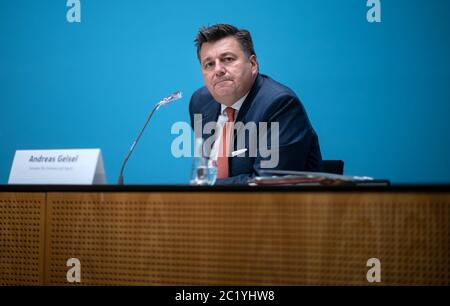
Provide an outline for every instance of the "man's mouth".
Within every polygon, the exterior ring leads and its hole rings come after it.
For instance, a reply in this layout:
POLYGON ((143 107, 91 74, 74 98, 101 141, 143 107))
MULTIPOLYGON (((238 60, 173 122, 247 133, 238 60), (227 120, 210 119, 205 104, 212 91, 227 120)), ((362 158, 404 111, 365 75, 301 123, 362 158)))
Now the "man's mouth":
POLYGON ((229 79, 224 79, 214 82, 214 86, 218 85, 220 83, 227 81, 232 81, 229 79))

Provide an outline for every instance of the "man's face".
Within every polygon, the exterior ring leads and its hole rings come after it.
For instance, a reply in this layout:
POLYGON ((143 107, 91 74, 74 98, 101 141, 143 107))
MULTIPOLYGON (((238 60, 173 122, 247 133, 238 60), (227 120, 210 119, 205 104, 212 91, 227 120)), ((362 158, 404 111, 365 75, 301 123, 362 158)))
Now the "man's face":
POLYGON ((216 101, 227 106, 231 106, 246 94, 252 86, 258 72, 258 66, 255 54, 248 57, 241 48, 239 42, 233 37, 227 37, 212 43, 204 43, 201 48, 200 53, 200 59, 204 81, 206 86, 216 101))

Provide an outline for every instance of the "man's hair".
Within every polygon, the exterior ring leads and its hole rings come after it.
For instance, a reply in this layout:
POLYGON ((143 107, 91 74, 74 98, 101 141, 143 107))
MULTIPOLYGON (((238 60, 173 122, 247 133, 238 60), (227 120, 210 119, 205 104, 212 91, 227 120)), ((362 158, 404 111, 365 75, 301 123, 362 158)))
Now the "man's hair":
POLYGON ((254 48, 253 43, 250 32, 244 29, 239 29, 231 25, 227 24, 217 24, 207 27, 202 27, 199 31, 195 40, 194 41, 197 48, 197 55, 199 60, 201 61, 200 56, 200 52, 203 44, 216 42, 224 38, 231 37, 236 38, 245 54, 250 57, 252 55, 256 55, 254 48))

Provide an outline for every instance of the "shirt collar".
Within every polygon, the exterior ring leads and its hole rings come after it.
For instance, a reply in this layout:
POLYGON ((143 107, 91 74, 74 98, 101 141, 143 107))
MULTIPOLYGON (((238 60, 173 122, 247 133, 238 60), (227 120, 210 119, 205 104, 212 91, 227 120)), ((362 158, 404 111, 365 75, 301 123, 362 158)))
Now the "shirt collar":
MULTIPOLYGON (((240 99, 231 106, 234 110, 235 108, 236 114, 239 111, 242 105, 249 93, 249 92, 246 94, 240 99)), ((221 114, 224 114, 225 108, 229 107, 222 104, 221 105, 221 114)))

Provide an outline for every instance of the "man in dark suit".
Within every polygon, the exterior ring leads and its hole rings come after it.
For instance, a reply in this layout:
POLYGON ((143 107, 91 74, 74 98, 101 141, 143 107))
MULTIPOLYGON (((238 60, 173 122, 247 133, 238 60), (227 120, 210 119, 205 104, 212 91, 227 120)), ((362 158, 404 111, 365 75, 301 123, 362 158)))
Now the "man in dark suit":
POLYGON ((322 159, 317 135, 313 129, 303 106, 294 92, 285 86, 260 73, 250 33, 227 24, 220 24, 200 29, 196 40, 197 52, 206 86, 199 89, 192 95, 189 107, 192 125, 197 137, 201 137, 212 146, 207 150, 209 157, 218 161, 218 179, 216 184, 246 184, 249 178, 260 175, 263 170, 320 171, 322 159), (209 130, 204 128, 213 121, 215 128, 209 130))

